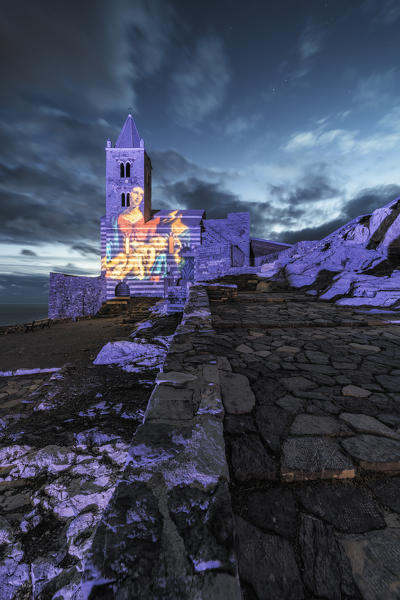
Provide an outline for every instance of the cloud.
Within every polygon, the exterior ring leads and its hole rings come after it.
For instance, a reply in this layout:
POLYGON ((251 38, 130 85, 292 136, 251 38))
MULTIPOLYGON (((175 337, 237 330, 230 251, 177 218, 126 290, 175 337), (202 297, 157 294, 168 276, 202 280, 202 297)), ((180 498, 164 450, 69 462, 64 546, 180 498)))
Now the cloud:
POLYGON ((284 242, 289 244, 293 244, 300 241, 314 240, 318 240, 322 239, 337 229, 344 224, 342 219, 334 219, 315 227, 307 227, 297 230, 285 230, 280 232, 275 238, 278 241, 284 242))
POLYGON ((126 110, 130 104, 135 105, 138 82, 158 70, 167 59, 170 37, 176 19, 172 6, 160 0, 152 0, 151 4, 143 0, 116 0, 111 3, 106 0, 98 0, 95 7, 90 3, 82 3, 77 0, 55 4, 50 0, 36 0, 35 3, 24 2, 8 3, 3 11, 0 31, 4 50, 0 59, 4 98, 38 104, 49 98, 60 107, 95 109, 101 111, 126 110))
POLYGON ((210 115, 220 108, 224 101, 230 79, 230 69, 226 53, 221 39, 212 34, 196 40, 193 49, 189 49, 181 59, 176 69, 172 74, 169 92, 169 105, 168 112, 175 122, 184 127, 194 127, 202 122, 210 115))
POLYGON ((97 275, 97 272, 93 269, 91 270, 87 268, 83 269, 70 262, 62 266, 53 266, 51 269, 52 272, 60 273, 64 273, 72 275, 80 275, 84 276, 97 275))
POLYGON ((378 121, 378 125, 384 128, 388 128, 392 131, 399 132, 400 134, 400 106, 394 106, 378 121))
POLYGON ((31 257, 35 256, 36 258, 37 254, 36 253, 28 249, 22 249, 20 254, 25 256, 29 256, 31 257))
POLYGON ((313 227, 307 227, 296 230, 282 230, 275 239, 289 243, 294 243, 305 240, 320 240, 327 236, 351 220, 359 216, 372 213, 376 209, 381 207, 400 195, 400 186, 392 184, 363 189, 355 196, 343 205, 342 211, 339 217, 325 222, 320 225, 313 227))
POLYGON ((358 132, 341 129, 335 129, 325 130, 325 123, 323 123, 316 129, 294 133, 285 144, 281 146, 282 149, 289 152, 307 149, 313 149, 317 147, 329 146, 335 143, 338 147, 340 151, 346 153, 354 150, 356 142, 355 137, 358 132))
POLYGON ((400 70, 398 67, 393 67, 384 72, 373 73, 367 77, 361 78, 357 82, 352 100, 359 110, 360 104, 368 108, 379 108, 393 102, 393 97, 397 97, 397 83, 400 70))
POLYGON ((278 224, 287 227, 295 226, 309 209, 293 204, 285 204, 281 206, 267 200, 260 202, 253 200, 244 200, 238 195, 226 189, 219 183, 202 180, 192 177, 185 180, 160 186, 160 190, 165 206, 169 208, 194 209, 205 209, 207 219, 215 219, 226 218, 227 214, 233 212, 249 212, 251 221, 251 232, 253 236, 277 238, 273 228, 278 224))
POLYGON ((387 26, 394 24, 400 17, 400 5, 398 0, 367 0, 365 7, 365 11, 372 16, 372 21, 378 24, 389 25, 387 26))
POLYGON ((97 248, 89 244, 85 243, 81 243, 75 244, 71 246, 71 249, 76 251, 80 253, 85 256, 92 255, 96 256, 97 258, 100 254, 100 249, 98 246, 97 248))
POLYGON ((323 39, 327 33, 319 26, 309 23, 304 29, 300 37, 299 44, 299 48, 300 60, 305 61, 316 54, 321 51, 323 39))
POLYGON ((362 189, 356 196, 346 203, 343 216, 346 220, 350 220, 360 215, 373 213, 372 212, 376 209, 385 205, 398 196, 400 196, 400 186, 395 184, 391 184, 387 185, 381 185, 370 188, 362 189))
POLYGON ((207 169, 187 159, 179 153, 174 150, 168 150, 164 151, 152 151, 151 158, 153 169, 153 181, 155 185, 169 183, 173 181, 192 176, 198 177, 201 176, 209 178, 216 178, 220 172, 216 170, 207 169))
POLYGON ((260 122, 263 117, 259 114, 245 115, 247 116, 240 115, 228 120, 227 121, 224 127, 224 132, 227 136, 235 138, 243 138, 250 131, 255 129, 260 122))
POLYGON ((290 186, 283 186, 269 185, 270 193, 277 198, 280 202, 284 202, 292 206, 307 203, 317 202, 339 196, 341 192, 338 188, 334 187, 327 177, 321 174, 307 174, 301 178, 300 182, 291 189, 290 186))

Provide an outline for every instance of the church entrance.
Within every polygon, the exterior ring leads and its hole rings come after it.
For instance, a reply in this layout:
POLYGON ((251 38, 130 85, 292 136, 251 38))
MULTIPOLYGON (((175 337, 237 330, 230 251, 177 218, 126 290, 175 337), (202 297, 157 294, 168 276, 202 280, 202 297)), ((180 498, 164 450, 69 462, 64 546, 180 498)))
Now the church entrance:
POLYGON ((115 289, 115 296, 118 297, 130 297, 130 290, 129 285, 125 282, 121 282, 119 283, 118 283, 115 289))

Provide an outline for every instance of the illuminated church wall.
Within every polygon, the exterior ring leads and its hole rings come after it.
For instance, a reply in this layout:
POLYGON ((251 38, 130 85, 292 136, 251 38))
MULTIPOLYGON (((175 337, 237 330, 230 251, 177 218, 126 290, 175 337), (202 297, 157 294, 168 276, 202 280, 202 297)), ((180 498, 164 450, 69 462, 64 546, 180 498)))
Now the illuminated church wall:
POLYGON ((116 285, 123 281, 128 284, 132 295, 144 294, 162 296, 164 292, 164 279, 167 275, 184 279, 194 279, 194 248, 201 243, 201 222, 205 211, 182 211, 176 210, 151 212, 151 163, 132 117, 129 114, 115 146, 108 139, 106 147, 106 213, 101 222, 101 244, 102 250, 101 269, 106 281, 107 293, 108 298, 114 297, 116 285))

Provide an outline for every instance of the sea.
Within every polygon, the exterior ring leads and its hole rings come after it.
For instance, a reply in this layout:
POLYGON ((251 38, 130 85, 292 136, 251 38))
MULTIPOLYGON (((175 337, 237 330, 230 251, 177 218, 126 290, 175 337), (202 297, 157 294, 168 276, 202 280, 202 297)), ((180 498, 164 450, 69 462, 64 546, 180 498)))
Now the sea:
POLYGON ((37 320, 48 318, 48 307, 47 303, 27 304, 0 304, 0 326, 9 325, 13 325, 23 323, 28 323, 37 320))

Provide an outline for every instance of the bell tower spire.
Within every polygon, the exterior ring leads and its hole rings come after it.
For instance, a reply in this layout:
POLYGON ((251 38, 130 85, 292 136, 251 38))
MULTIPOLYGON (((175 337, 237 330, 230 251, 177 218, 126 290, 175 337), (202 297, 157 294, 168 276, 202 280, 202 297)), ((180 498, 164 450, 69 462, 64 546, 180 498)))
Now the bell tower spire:
POLYGON ((144 221, 148 221, 151 216, 151 162, 145 150, 144 142, 139 133, 131 113, 129 113, 123 125, 114 147, 113 148, 111 140, 107 140, 106 147, 106 219, 110 220, 131 206, 134 194, 140 193, 143 199, 140 206, 144 221))

